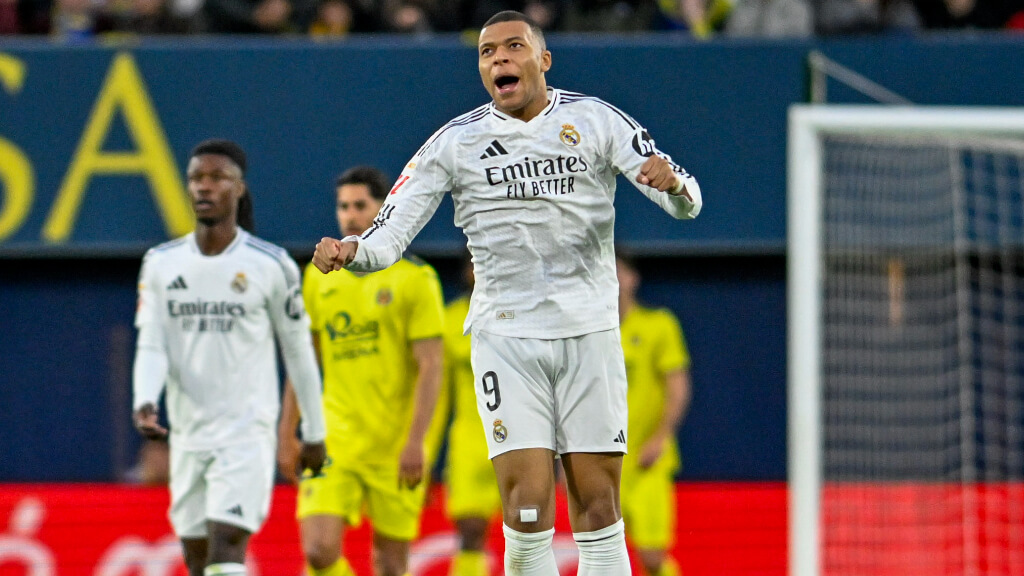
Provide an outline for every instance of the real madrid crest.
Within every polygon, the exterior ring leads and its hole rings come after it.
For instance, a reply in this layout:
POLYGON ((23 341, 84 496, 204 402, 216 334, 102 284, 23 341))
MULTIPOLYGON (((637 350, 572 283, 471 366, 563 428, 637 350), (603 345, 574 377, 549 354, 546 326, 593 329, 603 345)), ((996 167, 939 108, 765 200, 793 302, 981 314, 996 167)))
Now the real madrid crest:
POLYGON ((247 288, 248 284, 246 276, 243 272, 238 272, 235 276, 231 283, 231 287, 233 291, 240 294, 245 292, 247 288))
POLYGON ((392 301, 393 297, 392 291, 386 287, 380 289, 377 293, 376 301, 378 305, 384 306, 388 305, 392 301))
POLYGON ((502 443, 506 440, 508 432, 506 427, 502 423, 502 419, 496 419, 493 423, 493 430, 492 432, 494 440, 498 443, 502 443))
POLYGON ((564 124, 562 127, 559 137, 562 142, 567 145, 573 147, 578 145, 581 141, 581 137, 578 131, 570 124, 564 124))

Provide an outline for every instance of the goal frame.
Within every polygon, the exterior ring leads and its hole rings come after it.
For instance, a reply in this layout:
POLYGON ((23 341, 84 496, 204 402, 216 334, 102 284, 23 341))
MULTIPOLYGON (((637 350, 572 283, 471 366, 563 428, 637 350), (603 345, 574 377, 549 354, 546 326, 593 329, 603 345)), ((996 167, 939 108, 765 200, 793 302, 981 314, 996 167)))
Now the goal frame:
POLYGON ((788 572, 790 576, 822 576, 821 545, 822 433, 821 406, 822 366, 822 293, 824 286, 822 272, 823 167, 822 134, 934 134, 1024 137, 1024 108, 992 107, 797 104, 789 107, 787 139, 787 443, 788 457, 788 572))

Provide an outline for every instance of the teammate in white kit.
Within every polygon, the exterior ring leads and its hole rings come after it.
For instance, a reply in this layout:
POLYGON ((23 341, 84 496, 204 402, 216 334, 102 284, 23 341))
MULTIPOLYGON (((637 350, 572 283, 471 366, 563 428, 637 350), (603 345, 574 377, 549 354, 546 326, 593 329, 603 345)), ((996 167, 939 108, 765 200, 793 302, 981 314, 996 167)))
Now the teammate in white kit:
POLYGON ((334 270, 373 271, 392 265, 431 216, 447 190, 453 194, 456 225, 464 230, 473 259, 476 283, 464 329, 470 333, 478 402, 503 503, 506 575, 555 576, 557 572, 551 546, 555 513, 554 455, 562 456, 568 487, 570 519, 580 553, 579 575, 628 574, 630 570, 619 506, 619 482, 627 428, 625 369, 618 328, 617 287, 613 236, 615 177, 622 172, 641 192, 677 219, 694 218, 702 206, 698 183, 656 147, 646 130, 627 114, 596 98, 547 87, 545 73, 553 63, 540 29, 516 11, 498 13, 485 24, 478 43, 479 72, 493 101, 453 120, 436 132, 407 164, 371 228, 359 237, 324 238, 317 246, 313 262, 324 273, 334 270))
POLYGON ((276 358, 275 335, 302 409, 302 465, 318 473, 325 459, 325 431, 321 400, 321 382, 302 300, 298 267, 283 249, 251 235, 251 201, 245 180, 246 156, 237 144, 224 140, 206 140, 193 149, 187 170, 188 188, 197 219, 195 232, 148 250, 141 266, 136 324, 138 335, 133 377, 135 426, 145 437, 158 438, 169 434, 158 422, 156 405, 165 386, 170 440, 171 523, 181 540, 190 576, 243 575, 248 537, 259 530, 269 510, 275 470, 276 426, 279 409, 279 381, 276 358))

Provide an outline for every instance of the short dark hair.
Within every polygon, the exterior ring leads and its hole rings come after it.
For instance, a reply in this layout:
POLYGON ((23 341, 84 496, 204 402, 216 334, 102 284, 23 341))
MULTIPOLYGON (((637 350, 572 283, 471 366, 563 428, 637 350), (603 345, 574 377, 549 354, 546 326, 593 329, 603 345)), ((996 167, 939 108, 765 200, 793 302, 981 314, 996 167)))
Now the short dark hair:
POLYGON ((384 172, 376 168, 369 166, 355 166, 347 170, 336 179, 335 188, 339 187, 343 185, 360 184, 365 185, 369 188, 370 194, 374 199, 383 202, 386 198, 391 188, 390 181, 384 172))
POLYGON ((546 43, 542 28, 535 22, 523 13, 513 10, 505 10, 495 14, 485 22, 481 29, 485 28, 493 24, 504 22, 522 22, 526 23, 539 43, 541 50, 546 50, 546 43))
MULTIPOLYGON (((206 154, 220 155, 228 158, 238 166, 244 179, 247 168, 247 157, 243 149, 236 143, 231 140, 212 138, 202 141, 191 150, 190 158, 206 154)), ((255 232, 253 207, 252 200, 248 185, 246 183, 244 195, 239 199, 236 215, 236 222, 238 226, 251 233, 255 232)))
POLYGON ((224 156, 232 160, 239 167, 244 177, 247 167, 247 158, 243 149, 236 143, 230 140, 213 138, 202 141, 193 148, 190 157, 193 157, 206 154, 214 154, 224 156))

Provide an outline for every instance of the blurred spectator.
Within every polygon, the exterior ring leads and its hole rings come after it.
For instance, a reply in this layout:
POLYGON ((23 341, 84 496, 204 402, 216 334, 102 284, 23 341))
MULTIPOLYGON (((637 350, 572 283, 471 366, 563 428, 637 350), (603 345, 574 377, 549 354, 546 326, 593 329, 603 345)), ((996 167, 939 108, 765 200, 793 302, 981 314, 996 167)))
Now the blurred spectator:
POLYGON ((1024 6, 1020 0, 912 0, 925 28, 931 29, 970 28, 992 29, 1003 28, 1014 14, 1020 12, 1024 6))
POLYGON ((386 31, 405 33, 450 32, 461 30, 463 26, 462 15, 464 11, 461 2, 451 2, 444 0, 383 0, 382 8, 384 27, 386 31))
POLYGON ((275 34, 304 32, 308 30, 316 14, 317 6, 315 0, 205 0, 202 7, 202 13, 205 23, 205 31, 211 33, 270 33, 275 34))
POLYGON ((1018 6, 1011 7, 1011 13, 1004 27, 1006 29, 1018 31, 1024 31, 1024 0, 1016 5, 1018 6))
POLYGON ((164 3, 164 14, 171 20, 165 24, 172 30, 164 30, 172 32, 177 28, 183 28, 185 32, 197 32, 202 31, 204 27, 203 18, 201 12, 203 0, 162 0, 164 3))
POLYGON ((567 0, 564 21, 564 30, 583 32, 589 31, 602 32, 633 32, 651 29, 657 10, 654 0, 567 0))
POLYGON ((523 13, 544 30, 548 31, 556 29, 560 26, 564 0, 479 0, 467 7, 468 17, 464 24, 467 29, 479 29, 490 17, 499 12, 507 10, 515 10, 523 13))
POLYGON ((63 41, 70 42, 78 42, 90 39, 104 27, 99 24, 101 4, 94 4, 93 0, 56 0, 56 4, 53 12, 50 31, 53 36, 63 41))
POLYGON ((715 32, 721 31, 733 7, 733 0, 659 0, 658 5, 661 14, 655 28, 663 28, 671 30, 689 30, 694 37, 700 39, 707 39, 715 32))
POLYGON ((345 36, 351 33, 366 33, 379 31, 381 27, 379 10, 374 0, 320 0, 315 17, 309 29, 310 35, 316 38, 337 38, 345 36))
MULTIPOLYGON (((817 6, 816 29, 817 33, 823 35, 858 34, 902 30, 906 31, 920 29, 921 21, 916 10, 909 0, 820 0, 817 6)), ((929 0, 929 3, 941 4, 943 0, 929 0)))
POLYGON ((0 34, 15 34, 19 32, 17 0, 0 0, 0 34))
MULTIPOLYGON (((812 10, 807 0, 737 0, 725 25, 725 34, 734 37, 810 37, 814 31, 814 24, 812 10)), ((851 0, 856 3, 862 0, 851 0)))
POLYGON ((17 8, 17 16, 19 32, 22 34, 48 34, 50 30, 51 14, 53 9, 52 0, 15 0, 17 8))
POLYGON ((347 35, 352 29, 354 18, 353 10, 350 5, 342 0, 325 0, 319 4, 316 17, 310 27, 310 34, 316 38, 333 37, 341 37, 347 35))
POLYGON ((182 34, 197 31, 198 25, 195 19, 199 4, 189 5, 171 0, 108 0, 108 14, 113 23, 114 30, 125 33, 146 35, 169 34, 182 34))

